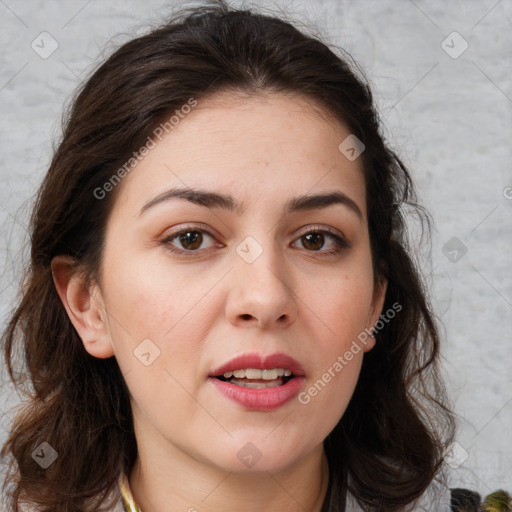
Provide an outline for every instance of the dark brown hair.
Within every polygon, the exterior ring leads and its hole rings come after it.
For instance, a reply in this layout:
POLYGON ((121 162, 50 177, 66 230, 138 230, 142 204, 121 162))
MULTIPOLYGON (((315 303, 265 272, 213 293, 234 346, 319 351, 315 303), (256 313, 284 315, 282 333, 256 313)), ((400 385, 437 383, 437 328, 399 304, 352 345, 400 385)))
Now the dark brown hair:
POLYGON ((399 320, 389 322, 376 335, 377 345, 365 356, 358 384, 346 412, 324 443, 330 467, 330 483, 323 510, 344 510, 347 490, 368 510, 399 510, 423 493, 441 466, 443 451, 453 435, 453 417, 447 406, 438 367, 439 341, 437 327, 420 274, 408 247, 404 205, 428 222, 428 217, 417 205, 409 173, 397 155, 385 144, 369 86, 344 50, 332 51, 326 44, 279 18, 229 7, 222 1, 181 12, 166 24, 123 45, 99 67, 78 92, 67 117, 62 138, 38 194, 31 221, 31 258, 19 302, 2 337, 9 373, 13 382, 27 393, 28 401, 17 417, 1 454, 11 456, 8 484, 12 511, 25 501, 47 512, 99 510, 104 498, 116 485, 121 470, 129 473, 137 454, 128 391, 115 358, 97 359, 87 353, 60 300, 52 280, 51 263, 56 255, 69 255, 77 262, 77 270, 94 280, 101 260, 106 221, 121 184, 100 200, 93 191, 104 186, 161 123, 193 97, 198 101, 219 91, 250 94, 284 92, 301 94, 347 125, 366 147, 361 156, 366 180, 368 223, 375 274, 388 280, 384 311, 400 303, 399 320), (60 454, 46 471, 37 465, 30 455, 45 440, 60 454), (20 376, 28 375, 28 386, 20 376))

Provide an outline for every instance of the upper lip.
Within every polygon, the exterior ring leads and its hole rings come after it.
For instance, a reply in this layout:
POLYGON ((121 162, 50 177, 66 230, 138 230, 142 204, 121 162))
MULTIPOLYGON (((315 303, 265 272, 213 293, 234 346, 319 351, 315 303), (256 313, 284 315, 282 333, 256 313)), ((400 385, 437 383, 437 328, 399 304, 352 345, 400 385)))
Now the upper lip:
POLYGON ((257 353, 249 353, 240 355, 230 360, 214 370, 208 375, 211 377, 217 377, 222 375, 227 372, 242 369, 252 368, 255 369, 270 369, 277 368, 288 369, 296 376, 305 376, 305 371, 301 364, 293 358, 283 353, 274 353, 265 356, 257 353))

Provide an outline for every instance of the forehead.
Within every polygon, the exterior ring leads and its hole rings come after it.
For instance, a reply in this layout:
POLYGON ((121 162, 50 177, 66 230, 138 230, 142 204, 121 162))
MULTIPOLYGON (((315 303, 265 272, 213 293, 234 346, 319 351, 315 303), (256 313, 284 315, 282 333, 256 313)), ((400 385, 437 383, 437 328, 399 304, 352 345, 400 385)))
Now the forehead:
POLYGON ((320 106, 307 97, 281 93, 271 93, 248 95, 232 92, 223 92, 197 101, 197 105, 181 118, 172 131, 156 142, 148 153, 123 180, 119 200, 123 203, 138 203, 173 186, 196 187, 227 191, 243 204, 260 195, 272 196, 275 201, 286 201, 289 196, 338 188, 352 195, 365 215, 365 190, 361 159, 348 160, 338 147, 350 134, 349 128, 320 106))

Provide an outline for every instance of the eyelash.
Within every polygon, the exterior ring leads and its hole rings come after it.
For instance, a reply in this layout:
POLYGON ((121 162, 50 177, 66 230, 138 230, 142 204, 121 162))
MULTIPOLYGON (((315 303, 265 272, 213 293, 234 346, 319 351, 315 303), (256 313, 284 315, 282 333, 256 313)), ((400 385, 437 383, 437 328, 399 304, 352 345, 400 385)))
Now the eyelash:
MULTIPOLYGON (((303 249, 309 252, 324 256, 330 256, 339 254, 344 250, 348 249, 352 246, 342 237, 329 228, 323 227, 312 226, 298 236, 294 241, 294 242, 309 234, 326 234, 334 240, 335 248, 327 251, 318 251, 303 249)), ((171 242, 180 236, 189 232, 199 232, 203 234, 206 234, 214 239, 215 238, 208 230, 194 226, 188 226, 178 231, 170 234, 161 241, 162 244, 167 246, 167 249, 174 253, 188 257, 197 257, 202 252, 206 251, 212 248, 204 249, 191 250, 181 249, 173 246, 171 242)))

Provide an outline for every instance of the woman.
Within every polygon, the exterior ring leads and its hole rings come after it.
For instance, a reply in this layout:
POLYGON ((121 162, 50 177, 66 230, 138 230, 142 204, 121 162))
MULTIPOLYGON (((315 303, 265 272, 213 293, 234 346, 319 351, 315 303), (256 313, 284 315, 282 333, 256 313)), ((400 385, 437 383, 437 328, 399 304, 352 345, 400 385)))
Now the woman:
POLYGON ((236 510, 446 510, 451 496, 442 478, 443 454, 452 438, 453 422, 438 373, 439 336, 426 294, 407 245, 403 206, 417 208, 409 172, 383 140, 369 88, 350 66, 348 55, 338 56, 325 45, 284 21, 217 3, 185 12, 155 31, 125 44, 96 71, 77 95, 33 212, 31 263, 22 298, 3 337, 9 371, 15 381, 15 354, 21 350, 34 389, 27 406, 17 419, 2 453, 12 457, 10 508, 25 504, 45 511, 98 510, 191 511, 236 510))

